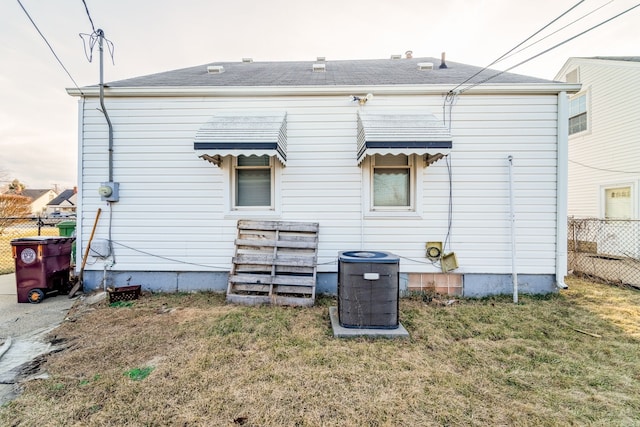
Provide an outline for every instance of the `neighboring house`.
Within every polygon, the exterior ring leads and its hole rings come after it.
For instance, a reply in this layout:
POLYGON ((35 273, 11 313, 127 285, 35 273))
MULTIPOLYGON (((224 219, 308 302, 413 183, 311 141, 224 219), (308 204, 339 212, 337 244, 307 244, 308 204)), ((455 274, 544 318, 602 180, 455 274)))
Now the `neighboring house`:
MULTIPOLYGON (((113 127, 113 143, 99 105, 98 86, 67 90, 80 98, 79 218, 78 251, 83 251, 101 208, 92 249, 95 259, 87 264, 83 283, 88 290, 104 285, 105 268, 108 286, 138 285, 157 290, 225 289, 235 246, 238 219, 319 222, 318 292, 336 292, 338 251, 353 250, 381 250, 400 255, 401 289, 420 289, 472 296, 511 292, 513 266, 524 292, 551 292, 562 286, 566 268, 566 159, 568 96, 580 86, 506 73, 452 97, 446 94, 481 68, 458 63, 441 64, 434 58, 327 61, 304 62, 230 62, 210 64, 109 83, 105 89, 105 105, 113 127), (426 242, 443 242, 445 253, 455 252, 459 268, 443 273, 437 259, 426 257, 426 242), (513 158, 515 209, 516 263, 512 259, 509 156, 513 158)), ((476 83, 495 73, 488 69, 470 81, 476 83)))
POLYGON ((77 186, 72 189, 65 190, 47 204, 46 211, 47 215, 51 215, 70 216, 76 214, 77 200, 77 186))
POLYGON ((31 199, 31 211, 33 215, 41 215, 45 214, 46 210, 47 204, 57 196, 56 192, 52 190, 42 189, 25 189, 19 194, 31 199))
POLYGON ((569 126, 569 173, 568 212, 569 216, 615 219, 640 219, 640 99, 632 89, 640 88, 640 57, 599 57, 583 58, 573 57, 568 59, 556 76, 556 80, 582 84, 582 90, 571 96, 569 126))

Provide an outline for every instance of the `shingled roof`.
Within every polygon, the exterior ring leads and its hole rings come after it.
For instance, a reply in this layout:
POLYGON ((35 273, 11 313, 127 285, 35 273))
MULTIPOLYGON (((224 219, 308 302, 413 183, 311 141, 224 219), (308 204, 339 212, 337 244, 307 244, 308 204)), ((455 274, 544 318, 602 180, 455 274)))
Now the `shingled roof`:
MULTIPOLYGON (((483 68, 455 62, 447 62, 447 68, 439 68, 440 59, 425 57, 424 58, 396 59, 271 62, 217 62, 118 81, 110 82, 106 86, 113 88, 140 87, 258 87, 281 86, 364 86, 387 85, 449 84, 456 86, 483 68), (224 71, 220 73, 208 73, 208 66, 221 66, 224 71), (325 71, 313 71, 313 64, 325 64, 325 71), (433 63, 433 69, 420 69, 420 63, 433 63)), ((548 83, 552 81, 511 73, 504 73, 491 80, 491 84, 524 84, 548 83)), ((499 72, 495 70, 485 70, 470 82, 478 82, 499 72)))

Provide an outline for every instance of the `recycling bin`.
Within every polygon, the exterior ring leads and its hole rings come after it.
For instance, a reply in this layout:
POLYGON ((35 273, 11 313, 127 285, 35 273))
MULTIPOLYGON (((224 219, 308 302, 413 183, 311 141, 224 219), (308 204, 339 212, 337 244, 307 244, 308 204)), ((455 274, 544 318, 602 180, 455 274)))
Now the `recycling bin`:
MULTIPOLYGON (((59 231, 59 236, 70 237, 74 237, 75 232, 76 228, 76 221, 64 221, 56 225, 59 231)), ((72 265, 75 265, 76 253, 76 244, 74 241, 72 245, 71 261, 72 265)))
POLYGON ((39 236, 37 237, 27 237, 15 239, 11 241, 13 255, 15 262, 17 294, 17 303, 39 303, 50 293, 63 293, 68 290, 69 286, 72 245, 76 239, 71 237, 53 237, 39 236))

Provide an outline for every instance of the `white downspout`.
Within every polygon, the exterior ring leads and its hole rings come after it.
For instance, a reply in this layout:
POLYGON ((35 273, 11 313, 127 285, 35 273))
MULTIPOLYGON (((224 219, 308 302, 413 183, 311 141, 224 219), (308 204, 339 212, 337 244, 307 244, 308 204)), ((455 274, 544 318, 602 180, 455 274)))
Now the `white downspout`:
POLYGON ((513 156, 509 155, 507 159, 509 163, 509 188, 510 210, 511 234, 511 243, 512 265, 513 296, 513 302, 518 304, 518 279, 517 274, 516 239, 515 205, 514 194, 513 162, 513 156))
POLYGON ((558 95, 557 152, 557 192, 556 196, 557 204, 557 214, 556 221, 557 225, 556 240, 556 267, 555 271, 556 281, 556 286, 560 289, 567 289, 568 287, 564 282, 564 278, 567 272, 567 219, 568 185, 568 116, 569 112, 568 105, 568 97, 566 92, 562 91, 558 95))

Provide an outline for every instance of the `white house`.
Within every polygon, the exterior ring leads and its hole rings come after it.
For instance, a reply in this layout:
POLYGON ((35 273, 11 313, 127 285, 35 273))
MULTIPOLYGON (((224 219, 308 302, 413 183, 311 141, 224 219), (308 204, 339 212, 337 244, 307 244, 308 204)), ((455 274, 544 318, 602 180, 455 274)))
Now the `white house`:
POLYGON ((54 199, 57 195, 55 191, 50 189, 25 189, 19 194, 21 195, 30 198, 31 202, 30 203, 31 211, 33 215, 41 215, 45 214, 47 205, 50 201, 54 199))
POLYGON ((569 170, 568 215, 579 217, 617 219, 640 219, 640 121, 638 117, 640 110, 640 100, 633 91, 634 86, 640 88, 640 57, 599 57, 583 58, 573 57, 568 59, 556 76, 556 80, 582 84, 582 89, 571 97, 569 125, 569 170))
POLYGON ((67 90, 79 99, 79 253, 83 252, 100 208, 91 256, 84 275, 85 288, 139 284, 153 290, 226 289, 239 219, 319 222, 317 292, 336 292, 338 252, 348 250, 381 250, 400 256, 401 287, 472 296, 511 292, 514 271, 523 292, 551 292, 561 286, 566 269, 566 184, 568 96, 580 86, 506 73, 479 85, 471 86, 497 73, 487 69, 462 86, 457 87, 481 68, 432 58, 392 59, 376 60, 273 62, 220 62, 108 83, 104 88, 104 104, 113 129, 111 142, 106 118, 100 111, 99 86, 67 90), (456 263, 442 268, 439 257, 426 257, 427 242, 442 242, 442 254, 455 254, 456 263), (513 180, 514 216, 510 207, 510 164, 513 180))
POLYGON ((67 189, 62 192, 56 197, 49 202, 46 207, 46 211, 47 215, 57 214, 63 216, 68 216, 75 215, 76 211, 77 203, 77 188, 74 187, 73 189, 67 189))

